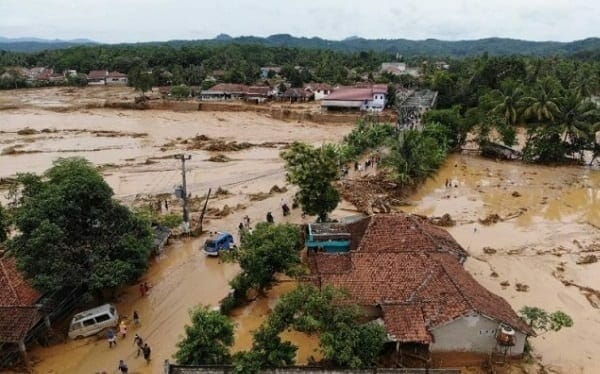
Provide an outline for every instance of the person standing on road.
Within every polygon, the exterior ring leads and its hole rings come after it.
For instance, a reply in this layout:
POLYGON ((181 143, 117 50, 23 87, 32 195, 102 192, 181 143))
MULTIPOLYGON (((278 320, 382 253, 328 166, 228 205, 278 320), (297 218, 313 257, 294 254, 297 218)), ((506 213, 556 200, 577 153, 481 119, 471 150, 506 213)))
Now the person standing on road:
POLYGON ((121 321, 119 328, 119 329, 122 339, 125 339, 128 331, 127 324, 124 322, 126 321, 121 321))
POLYGON ((128 372, 128 367, 124 361, 122 360, 120 360, 119 362, 118 371, 119 369, 122 374, 127 374, 128 372))
POLYGON ((151 349, 147 343, 145 343, 142 349, 144 358, 148 364, 150 362, 151 358, 150 359, 151 353, 151 349))
POLYGON ((266 216, 266 220, 267 222, 272 224, 273 222, 274 224, 274 219, 272 213, 270 212, 268 212, 266 216))
POLYGON ((140 324, 140 319, 139 315, 136 310, 134 310, 133 315, 133 321, 135 326, 139 326, 140 324))
POLYGON ((116 338, 116 334, 115 333, 112 329, 108 329, 107 334, 108 341, 109 345, 109 348, 112 348, 112 346, 117 344, 116 338))
POLYGON ((136 357, 139 357, 143 349, 143 339, 137 334, 135 334, 134 340, 134 344, 138 345, 137 346, 137 353, 136 357))

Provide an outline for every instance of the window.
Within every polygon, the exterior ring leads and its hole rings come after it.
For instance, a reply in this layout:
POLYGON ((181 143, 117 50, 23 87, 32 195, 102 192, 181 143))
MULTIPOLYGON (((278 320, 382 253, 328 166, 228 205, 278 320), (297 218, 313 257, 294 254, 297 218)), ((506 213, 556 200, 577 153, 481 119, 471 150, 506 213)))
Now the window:
POLYGON ((95 319, 97 323, 100 323, 106 321, 110 319, 110 316, 107 314, 101 314, 103 315, 96 316, 95 319))
POLYGON ((82 326, 83 325, 79 322, 77 323, 75 323, 71 325, 70 330, 72 331, 80 329, 82 326))
POLYGON ((92 318, 88 319, 83 321, 83 326, 92 326, 96 323, 94 319, 92 318))

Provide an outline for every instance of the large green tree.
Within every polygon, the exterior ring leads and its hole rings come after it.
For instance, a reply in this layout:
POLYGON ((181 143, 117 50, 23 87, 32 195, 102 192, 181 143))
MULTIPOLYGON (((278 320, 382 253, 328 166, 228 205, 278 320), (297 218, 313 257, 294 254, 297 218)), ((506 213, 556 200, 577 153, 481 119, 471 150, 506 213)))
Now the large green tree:
POLYGON ((174 357, 179 365, 211 365, 226 364, 231 362, 230 348, 233 344, 234 340, 234 325, 228 317, 216 311, 211 311, 205 306, 201 306, 190 311, 191 325, 185 325, 185 335, 177 344, 178 351, 175 353, 174 357))
POLYGON ((285 161, 288 180, 300 188, 296 195, 302 207, 304 213, 311 215, 318 215, 321 222, 326 221, 329 212, 333 211, 340 201, 340 194, 331 183, 338 178, 339 166, 339 158, 335 146, 327 144, 317 148, 304 143, 296 142, 286 151, 282 152, 281 156, 285 161))
MULTIPOLYGON (((327 286, 320 290, 311 285, 303 284, 293 291, 283 296, 265 323, 254 333, 254 342, 252 351, 245 353, 260 363, 260 367, 289 365, 294 363, 296 348, 293 344, 281 340, 279 334, 288 329, 292 329, 309 334, 316 334, 320 336, 320 345, 324 358, 335 367, 362 368, 374 366, 384 345, 386 337, 385 329, 378 324, 366 322, 359 308, 349 303, 349 295, 346 291, 327 286)), ((247 364, 247 357, 243 358, 242 363, 247 364)))
POLYGON ((275 273, 284 273, 290 275, 296 274, 301 264, 300 251, 304 245, 298 225, 282 224, 273 225, 262 222, 256 225, 252 233, 247 233, 243 236, 240 248, 229 255, 226 259, 238 262, 241 269, 240 273, 231 282, 232 288, 237 291, 239 297, 243 297, 248 289, 253 289, 262 292, 272 286, 275 280, 275 273))
MULTIPOLYGON (((427 131, 422 132, 415 130, 404 131, 400 136, 397 142, 393 143, 388 154, 383 160, 385 165, 391 168, 392 172, 392 177, 403 185, 414 185, 422 182, 435 174, 438 168, 442 165, 445 160, 447 149, 447 145, 438 143, 442 137, 438 135, 434 135, 434 129, 431 132, 427 131)), ((435 130, 435 134, 439 134, 439 131, 435 130)), ((435 125, 437 129, 440 125, 435 125)))
POLYGON ((136 279, 145 271, 152 245, 152 238, 148 224, 138 218, 124 206, 112 198, 114 193, 93 166, 83 158, 57 159, 43 177, 24 175, 19 178, 23 184, 20 206, 15 211, 15 221, 18 233, 9 244, 19 266, 32 281, 36 288, 46 291, 83 286, 92 291, 99 291, 106 288, 114 288, 136 279))
POLYGON ((10 223, 8 214, 1 204, 0 205, 0 243, 4 242, 8 237, 8 235, 9 223, 10 223))

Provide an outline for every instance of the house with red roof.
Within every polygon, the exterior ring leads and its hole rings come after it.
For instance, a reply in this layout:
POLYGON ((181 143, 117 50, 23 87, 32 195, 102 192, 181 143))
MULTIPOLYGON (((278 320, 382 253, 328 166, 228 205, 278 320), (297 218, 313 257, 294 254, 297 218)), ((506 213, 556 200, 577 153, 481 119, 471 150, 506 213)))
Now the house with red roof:
POLYGON ((367 217, 348 226, 351 239, 350 251, 343 253, 309 252, 310 281, 319 287, 330 285, 348 290, 354 302, 363 307, 370 316, 380 319, 387 330, 389 341, 395 343, 398 351, 402 347, 418 347, 432 355, 454 354, 458 352, 472 354, 482 360, 493 354, 519 356, 523 354, 527 337, 536 333, 516 314, 506 300, 483 287, 464 269, 463 264, 468 255, 447 231, 429 223, 425 217, 405 214, 384 214, 367 217))
POLYGON ((388 87, 384 84, 376 84, 364 87, 341 87, 336 89, 321 100, 321 107, 328 110, 349 110, 372 111, 383 111, 387 102, 388 87))
POLYGON ((26 341, 29 336, 32 329, 41 323, 43 323, 44 315, 40 310, 37 305, 42 295, 30 285, 17 268, 15 259, 11 257, 3 256, 0 259, 0 368, 3 361, 15 350, 10 347, 17 347, 23 356, 25 363, 29 364, 26 353, 26 341))

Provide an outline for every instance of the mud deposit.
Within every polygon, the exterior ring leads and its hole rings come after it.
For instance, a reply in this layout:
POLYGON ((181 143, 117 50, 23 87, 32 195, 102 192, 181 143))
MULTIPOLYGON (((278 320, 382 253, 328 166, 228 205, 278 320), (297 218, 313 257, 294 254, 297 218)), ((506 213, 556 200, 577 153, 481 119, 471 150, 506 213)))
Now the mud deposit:
POLYGON ((447 229, 471 255, 465 266, 484 286, 503 297, 517 310, 524 306, 538 306, 550 311, 563 310, 574 319, 574 327, 552 332, 530 339, 536 356, 540 357, 547 369, 562 373, 600 373, 597 354, 600 350, 600 314, 598 294, 600 287, 600 263, 591 261, 589 255, 600 255, 600 171, 570 167, 543 167, 511 163, 499 163, 468 156, 453 156, 435 178, 429 181, 411 198, 412 206, 403 210, 427 215, 440 216, 447 213, 456 221, 456 225, 447 229), (495 223, 484 219, 497 214, 499 220, 495 223), (444 187, 447 179, 453 187, 444 187))

